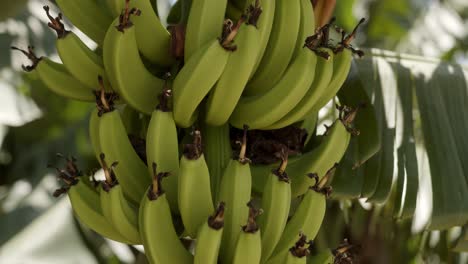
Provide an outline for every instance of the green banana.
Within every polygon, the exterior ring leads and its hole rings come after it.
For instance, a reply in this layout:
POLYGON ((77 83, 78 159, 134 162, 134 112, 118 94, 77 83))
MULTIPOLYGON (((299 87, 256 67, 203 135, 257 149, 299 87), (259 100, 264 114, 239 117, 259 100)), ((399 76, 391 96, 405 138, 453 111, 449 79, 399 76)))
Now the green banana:
POLYGON ((203 99, 209 92, 215 84, 221 75, 227 63, 230 53, 221 45, 217 39, 213 39, 197 50, 184 66, 175 78, 173 86, 174 96, 174 118, 177 124, 182 127, 187 127, 191 126, 198 116, 198 112, 197 108, 203 99))
POLYGON ((218 206, 214 214, 208 218, 208 222, 207 220, 200 229, 197 237, 195 253, 194 260, 194 264, 214 264, 218 263, 218 256, 222 238, 223 233, 224 221, 225 205, 222 201, 218 206))
POLYGON ((258 21, 257 25, 260 35, 260 39, 257 45, 259 46, 259 51, 257 56, 255 65, 250 75, 249 80, 251 79, 256 72, 261 62, 266 50, 269 40, 273 25, 273 21, 275 17, 275 13, 276 5, 277 0, 259 0, 255 0, 255 6, 259 6, 261 1, 261 7, 262 13, 258 21))
POLYGON ((329 53, 331 57, 327 60, 319 58, 317 62, 315 76, 313 82, 307 92, 304 96, 294 108, 279 120, 273 124, 267 127, 267 129, 277 129, 285 127, 306 118, 309 115, 313 115, 313 113, 310 113, 314 106, 317 101, 321 96, 328 88, 329 84, 333 77, 333 54, 329 53))
MULTIPOLYGON (((214 39, 221 35, 225 12, 227 4, 227 0, 192 0, 192 2, 186 28, 185 41, 185 47, 184 51, 185 55, 185 61, 189 61, 194 55, 208 43, 209 43, 214 39)), ((214 70, 216 66, 213 65, 214 70)))
POLYGON ((99 123, 99 138, 101 149, 106 155, 109 161, 110 160, 119 162, 119 166, 115 168, 115 173, 118 181, 122 186, 123 191, 126 197, 130 199, 133 203, 137 204, 142 200, 140 199, 150 183, 150 179, 147 168, 144 162, 143 162, 135 151, 129 139, 120 115, 119 111, 113 110, 102 114, 99 123))
POLYGON ((280 81, 270 90, 263 94, 255 96, 242 97, 238 102, 230 119, 230 123, 237 128, 241 128, 244 124, 248 125, 251 129, 263 129, 275 123, 293 109, 296 104, 302 99, 311 85, 314 79, 317 56, 309 48, 305 48, 300 51, 299 55, 295 58, 280 81))
POLYGON ((214 209, 210 184, 210 177, 208 168, 201 147, 201 135, 200 131, 196 130, 193 133, 194 140, 192 144, 188 144, 185 146, 184 153, 180 160, 178 198, 179 208, 183 224, 186 229, 186 233, 191 237, 195 237, 199 229, 203 224, 206 218, 214 209))
POLYGON ((138 228, 138 220, 136 208, 131 205, 124 196, 122 189, 116 180, 113 169, 118 163, 114 163, 108 166, 105 160, 104 154, 101 154, 100 160, 103 168, 106 180, 102 183, 102 187, 100 190, 100 197, 101 207, 104 215, 107 219, 118 231, 124 237, 132 244, 141 244, 140 234, 138 228))
POLYGON ((318 176, 310 172, 306 177, 313 178, 317 181, 314 186, 310 186, 307 192, 302 199, 294 214, 288 222, 274 251, 271 257, 272 260, 277 256, 284 255, 284 252, 293 247, 299 233, 311 239, 315 239, 324 218, 326 209, 327 188, 324 185, 332 175, 330 171, 326 174, 330 176, 322 178, 321 182, 318 181, 318 176))
POLYGON ((209 169, 211 188, 214 200, 218 200, 221 180, 225 169, 232 157, 232 151, 230 137, 230 127, 228 123, 221 126, 216 127, 208 125, 204 123, 201 131, 204 137, 203 151, 205 159, 209 169))
POLYGON ((61 60, 63 64, 70 74, 82 83, 86 85, 89 89, 96 90, 97 84, 97 76, 102 76, 106 87, 109 87, 109 83, 105 72, 103 62, 101 57, 84 44, 78 36, 72 32, 67 30, 62 22, 62 16, 60 13, 55 18, 51 16, 49 7, 47 5, 43 7, 50 21, 47 25, 56 32, 58 37, 56 43, 56 47, 61 60))
POLYGON ((291 189, 290 180, 285 171, 287 164, 287 154, 282 153, 282 161, 278 169, 271 172, 265 185, 262 198, 262 205, 263 213, 259 218, 259 225, 262 231, 262 240, 261 263, 265 263, 271 255, 280 239, 286 224, 288 218, 291 200, 291 189))
POLYGON ((103 213, 100 203, 100 199, 98 191, 87 182, 78 170, 74 158, 68 159, 66 169, 60 169, 56 168, 58 174, 58 178, 63 181, 66 185, 58 189, 54 193, 54 197, 59 197, 62 193, 67 193, 71 203, 73 211, 81 223, 103 236, 116 241, 129 244, 130 242, 120 234, 106 218, 103 213))
POLYGON ((33 47, 29 46, 27 51, 20 49, 16 47, 12 47, 13 50, 18 50, 27 56, 31 61, 33 65, 27 66, 23 65, 23 71, 30 72, 34 71, 39 77, 39 78, 50 90, 59 95, 70 99, 89 102, 95 101, 95 97, 92 91, 86 86, 72 76, 67 70, 63 64, 56 63, 45 57, 37 57, 33 51, 33 47))
POLYGON ((333 75, 328 85, 319 96, 310 112, 316 112, 328 103, 337 93, 346 79, 348 74, 351 67, 352 59, 352 52, 348 50, 344 50, 340 53, 334 55, 333 60, 333 75))
POLYGON ((147 195, 143 195, 142 205, 140 208, 140 232, 147 257, 150 263, 158 264, 161 263, 176 263, 185 264, 193 263, 193 256, 184 247, 176 233, 173 222, 169 205, 162 185, 162 179, 170 174, 166 173, 156 173, 156 164, 153 163, 153 182, 148 191, 147 195))
MULTIPOLYGON (((154 10, 150 0, 131 0, 131 6, 141 11, 141 14, 133 18, 133 22, 135 26, 135 32, 138 49, 144 57, 153 63, 162 66, 170 66, 176 61, 171 56, 169 51, 171 38, 170 34, 160 20, 154 10)), ((129 0, 126 0, 126 10, 129 10, 129 0)))
POLYGON ((100 118, 99 115, 99 111, 96 107, 91 113, 90 115, 89 124, 89 136, 92 148, 93 148, 95 155, 96 159, 100 162, 101 162, 100 158, 100 154, 103 153, 100 145, 99 132, 99 122, 100 118))
POLYGON ((262 251, 262 246, 261 233, 258 226, 256 222, 256 218, 260 213, 260 211, 254 208, 251 202, 248 203, 249 209, 248 219, 246 225, 242 227, 234 251, 234 256, 232 260, 232 264, 259 264, 261 259, 262 251))
POLYGON ((357 128, 360 128, 360 137, 358 137, 358 160, 355 161, 355 167, 359 167, 361 165, 373 156, 380 150, 381 144, 381 136, 379 128, 375 109, 369 96, 364 88, 361 80, 354 71, 351 71, 349 81, 345 82, 342 87, 338 92, 338 97, 341 104, 346 105, 360 105, 359 114, 354 122, 357 128))
POLYGON ((303 47, 303 43, 306 38, 315 34, 315 20, 312 3, 310 0, 300 0, 300 18, 301 20, 297 38, 296 44, 292 58, 295 58, 299 53, 299 52, 303 47))
POLYGON ((103 56, 105 69, 108 74, 112 88, 118 92, 122 99, 135 109, 146 114, 151 114, 157 103, 157 97, 162 91, 165 82, 155 76, 147 70, 139 54, 137 43, 135 26, 128 19, 120 21, 117 19, 112 25, 107 32, 104 44, 104 51, 103 56))
MULTIPOLYGON (((258 16, 251 15, 259 11, 260 7, 251 6, 248 14, 249 18, 246 24, 242 24, 235 39, 237 50, 230 55, 224 70, 216 84, 212 90, 206 102, 206 113, 205 122, 210 125, 215 126, 219 126, 227 122, 237 103, 248 81, 249 76, 254 66, 258 52, 258 43, 260 39, 260 34, 255 26, 257 22, 258 16)), ((246 19, 244 16, 241 20, 246 19)))
POLYGON ((120 15, 125 16, 129 16, 131 10, 130 4, 133 10, 138 10, 139 15, 133 18, 133 23, 136 27, 135 32, 138 49, 144 57, 152 63, 161 66, 171 66, 175 60, 170 55, 170 34, 161 22, 152 6, 151 0, 106 0, 109 8, 115 17, 120 15))
POLYGON ((245 157, 247 146, 247 129, 245 127, 240 154, 237 160, 231 159, 224 171, 224 172, 219 190, 219 200, 225 202, 227 206, 225 213, 225 228, 221 248, 221 258, 225 264, 226 263, 230 262, 233 258, 235 246, 241 231, 239 227, 248 220, 248 213, 245 209, 245 205, 250 201, 251 195, 252 177, 250 171, 249 160, 245 157))
POLYGON ((178 213, 178 191, 179 157, 179 150, 178 145, 177 130, 169 103, 172 95, 170 90, 165 90, 160 97, 160 103, 156 110, 153 111, 147 132, 146 143, 147 164, 155 163, 159 165, 159 170, 171 173, 171 177, 166 180, 165 188, 167 199, 173 213, 178 213))
POLYGON ((273 87, 282 77, 289 65, 294 52, 299 31, 301 15, 300 8, 300 0, 277 0, 276 4, 273 24, 267 46, 260 63, 255 73, 249 82, 245 90, 245 95, 251 96, 265 93, 273 87))
MULTIPOLYGON (((328 86, 322 94, 318 99, 313 108, 310 112, 317 112, 331 100, 335 96, 342 86, 346 79, 351 68, 353 54, 357 54, 361 58, 364 54, 362 51, 354 49, 350 44, 354 38, 360 25, 365 22, 365 19, 361 19, 354 29, 350 34, 346 35, 343 30, 342 35, 342 39, 339 43, 337 47, 335 47, 333 51, 335 54, 333 58, 333 76, 328 86)), ((322 42, 325 42, 326 47, 328 47, 328 33, 327 32, 334 20, 330 23, 325 25, 319 29, 322 35, 322 42)))
POLYGON ((344 114, 337 120, 328 129, 320 145, 311 151, 299 156, 295 162, 289 166, 287 171, 292 180, 292 194, 294 198, 305 193, 309 186, 313 185, 312 179, 302 176, 311 172, 316 173, 320 178, 324 176, 329 168, 341 160, 349 144, 351 135, 349 131, 349 126, 352 122, 355 116, 355 109, 348 108, 343 110, 344 114))
POLYGON ((56 2, 62 11, 69 20, 85 34, 99 45, 102 46, 107 28, 108 28, 112 21, 112 16, 108 12, 108 10, 99 5, 96 0, 82 0, 78 1, 62 0, 57 0, 56 2))

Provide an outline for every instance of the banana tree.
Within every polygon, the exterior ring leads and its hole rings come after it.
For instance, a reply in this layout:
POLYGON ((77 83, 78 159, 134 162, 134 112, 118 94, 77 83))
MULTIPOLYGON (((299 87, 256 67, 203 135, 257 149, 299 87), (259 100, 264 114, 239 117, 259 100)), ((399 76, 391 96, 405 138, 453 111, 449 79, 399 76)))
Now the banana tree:
MULTIPOLYGON (((64 167, 53 164, 61 182, 53 196, 68 193, 82 238, 97 258, 103 259, 88 228, 109 239, 130 245, 144 244, 146 257, 131 248, 143 263, 214 263, 221 262, 286 263, 418 262, 436 257, 445 261, 463 263, 467 249, 468 189, 467 143, 464 137, 467 127, 465 113, 467 95, 466 68, 449 60, 463 44, 463 34, 448 30, 442 32, 454 40, 440 59, 408 54, 420 50, 411 43, 425 27, 424 19, 407 16, 411 9, 422 17, 432 12, 458 9, 462 19, 464 6, 456 1, 428 9, 406 1, 348 1, 337 4, 333 21, 334 1, 189 1, 181 0, 171 5, 147 0, 108 1, 56 1, 63 15, 54 7, 44 7, 48 26, 57 34, 56 47, 63 64, 36 55, 32 48, 22 50, 33 63, 26 67, 29 88, 36 89, 43 84, 58 95, 94 103, 80 105, 83 121, 76 126, 89 132, 89 140, 80 143, 88 146, 83 154, 91 163, 65 156, 64 167), (92 49, 70 30, 63 18, 68 19, 98 45, 92 49), (365 5, 369 18, 368 24, 349 15, 357 4, 365 5), (99 164, 102 178, 79 168, 77 165, 99 164), (357 43, 385 48, 358 49, 350 43, 357 36, 357 43), (363 24, 364 34, 356 26, 363 24), (306 71, 315 67, 314 75, 306 71), (407 31, 402 25, 413 26, 407 31)), ((63 147, 61 152, 79 152, 63 147)))

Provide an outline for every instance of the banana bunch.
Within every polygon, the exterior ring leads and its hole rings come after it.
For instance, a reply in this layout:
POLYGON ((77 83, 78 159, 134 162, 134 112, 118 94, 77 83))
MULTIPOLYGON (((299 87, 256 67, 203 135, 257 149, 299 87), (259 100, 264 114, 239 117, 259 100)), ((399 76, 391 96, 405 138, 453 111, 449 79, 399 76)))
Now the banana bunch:
POLYGON ((316 125, 318 111, 337 94, 348 74, 354 53, 362 57, 362 52, 350 46, 358 27, 348 34, 334 25, 331 16, 336 1, 283 0, 179 0, 171 10, 169 30, 163 26, 150 0, 56 0, 67 19, 98 44, 97 50, 90 49, 77 35, 66 29, 61 12, 54 18, 48 6, 43 7, 49 20, 48 26, 57 33, 56 45, 61 64, 34 54, 33 47, 21 50, 33 63, 22 68, 43 81, 52 91, 66 98, 94 103, 95 107, 89 118, 89 137, 96 157, 106 177, 100 182, 78 170, 75 158, 66 158, 65 169, 56 169, 63 185, 54 195, 68 194, 75 214, 81 222, 104 237, 127 244, 143 244, 149 263, 306 263, 312 241, 316 236, 324 218, 327 198, 331 192, 330 181, 349 144, 351 136, 359 134, 353 123, 358 108, 338 104, 340 115, 320 138, 320 144, 301 152, 291 152, 289 146, 273 141, 266 154, 275 157, 275 162, 261 164, 250 161, 251 151, 258 152, 262 135, 293 127, 307 128, 308 142, 316 125), (335 44, 330 37, 335 29, 342 37, 335 44), (249 133, 260 135, 259 140, 250 140, 249 133), (299 206, 291 206, 292 200, 299 200, 299 206), (236 138, 234 131, 243 135, 236 138))

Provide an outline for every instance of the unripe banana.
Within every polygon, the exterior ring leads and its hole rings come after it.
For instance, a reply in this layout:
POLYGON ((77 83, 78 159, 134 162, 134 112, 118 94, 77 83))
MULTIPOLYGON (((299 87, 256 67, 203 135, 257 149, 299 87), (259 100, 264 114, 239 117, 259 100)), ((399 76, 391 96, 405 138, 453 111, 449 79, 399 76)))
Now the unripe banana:
MULTIPOLYGON (((224 171, 233 156, 230 137, 230 127, 228 123, 217 127, 204 124, 201 131, 202 131, 204 138, 203 150, 205 159, 209 169, 211 188, 214 200, 218 201, 220 186, 224 171)), ((185 142, 189 144, 189 141, 185 142)))
POLYGON ((255 96, 243 97, 239 100, 235 109, 230 118, 230 123, 237 128, 241 128, 244 124, 248 125, 251 129, 263 129, 275 123, 293 109, 295 105, 299 102, 307 92, 314 79, 317 56, 307 48, 303 48, 291 64, 284 75, 278 83, 270 90, 263 94, 255 96))
POLYGON ((296 162, 292 164, 288 167, 288 173, 292 179, 292 194, 294 198, 305 193, 310 186, 313 185, 313 180, 302 176, 312 172, 316 173, 320 178, 324 176, 329 168, 341 160, 349 144, 351 134, 348 132, 349 126, 352 122, 356 113, 354 109, 347 108, 346 114, 341 118, 335 121, 328 129, 323 140, 318 147, 298 157, 296 162))
POLYGON ((12 47, 13 50, 17 50, 23 53, 31 60, 32 64, 31 66, 23 66, 23 70, 27 72, 36 72, 40 79, 50 90, 59 95, 70 99, 89 102, 95 101, 95 97, 92 91, 86 86, 72 76, 66 69, 63 64, 56 63, 45 57, 37 57, 33 51, 33 47, 29 46, 27 51, 14 47, 12 47))
POLYGON ((250 75, 249 80, 253 77, 259 67, 267 47, 271 32, 275 15, 276 0, 252 0, 251 3, 255 3, 255 7, 261 5, 262 12, 257 24, 258 29, 260 34, 260 39, 258 43, 259 51, 257 56, 255 65, 250 75))
MULTIPOLYGON (((308 174, 307 177, 314 177, 317 181, 315 185, 310 187, 296 210, 294 214, 288 222, 271 258, 273 259, 277 256, 281 256, 289 249, 294 246, 297 239, 297 235, 300 233, 310 239, 315 239, 324 218, 326 209, 326 196, 328 195, 323 186, 321 186, 318 180, 318 176, 314 174, 308 174)), ((332 175, 334 170, 327 173, 327 178, 322 178, 322 185, 324 185, 332 175)))
MULTIPOLYGON (((206 117, 205 122, 213 126, 219 126, 227 122, 241 96, 255 63, 258 52, 258 43, 260 39, 260 34, 255 26, 258 18, 252 15, 262 9, 252 6, 248 15, 250 17, 246 24, 242 24, 235 39, 237 50, 230 55, 226 66, 223 72, 215 86, 212 90, 206 102, 206 117)), ((247 16, 240 19, 247 19, 247 16)))
POLYGON ((174 89, 174 118, 177 124, 182 127, 189 127, 194 123, 198 116, 198 112, 197 108, 203 99, 209 92, 215 84, 221 75, 227 63, 230 53, 220 44, 218 39, 213 39, 201 47, 200 47, 186 63, 174 80, 173 91, 174 89))
POLYGON ((300 101, 294 108, 283 117, 272 125, 268 126, 268 129, 277 129, 282 128, 288 126, 305 118, 310 113, 317 101, 321 96, 327 89, 330 82, 332 78, 333 72, 333 56, 330 52, 330 59, 326 60, 322 58, 318 58, 316 68, 315 77, 310 87, 307 92, 300 101))
POLYGON ((273 87, 282 77, 289 65, 292 57, 298 36, 301 16, 300 9, 300 4, 299 0, 277 0, 276 3, 274 19, 270 37, 264 54, 255 74, 253 76, 245 90, 246 95, 251 96, 265 93, 273 87))
MULTIPOLYGON (((193 0, 188 18, 185 39, 185 60, 188 61, 208 43, 220 36, 222 31, 222 25, 224 20, 224 16, 227 4, 227 0, 193 0)), ((212 65, 214 70, 217 66, 212 65)))
MULTIPOLYGON (((361 58, 364 54, 362 51, 354 49, 350 44, 354 38, 360 25, 366 21, 362 18, 351 33, 347 35, 342 31, 342 39, 339 43, 337 47, 333 50, 335 54, 333 58, 333 77, 330 82, 324 93, 320 97, 315 104, 311 112, 316 112, 328 103, 338 92, 345 81, 347 77, 351 67, 352 59, 353 54, 357 54, 361 58)), ((333 21, 319 29, 324 35, 320 37, 323 38, 322 43, 323 41, 328 47, 329 45, 325 43, 328 42, 328 31, 333 21)))
POLYGON ((241 230, 239 227, 247 221, 248 217, 248 213, 245 209, 245 205, 251 200, 251 192, 252 180, 250 171, 249 160, 245 157, 247 146, 247 130, 245 127, 240 154, 237 160, 231 159, 228 164, 224 172, 221 183, 219 194, 219 200, 225 202, 227 206, 225 213, 225 225, 222 244, 221 247, 221 258, 223 263, 228 263, 233 259, 235 247, 237 241, 241 230))
POLYGON ((264 188, 262 199, 262 208, 264 212, 259 219, 259 225, 262 231, 262 250, 261 263, 265 263, 273 252, 280 239, 286 224, 288 218, 291 200, 291 189, 290 180, 285 171, 287 164, 287 154, 282 153, 282 161, 280 166, 277 170, 273 170, 270 174, 264 188))
POLYGON ((195 253, 194 260, 194 264, 214 264, 218 263, 218 256, 222 238, 223 233, 225 204, 222 201, 218 206, 214 214, 208 218, 208 221, 201 227, 197 237, 195 253))
POLYGON ((105 34, 107 29, 112 21, 112 17, 108 11, 102 6, 98 4, 98 1, 92 0, 82 0, 78 1, 62 0, 57 0, 56 2, 62 11, 69 20, 85 34, 99 45, 103 44, 105 34))
POLYGON ((162 185, 162 179, 168 175, 168 173, 156 173, 156 164, 152 165, 154 171, 153 182, 145 196, 144 194, 140 215, 140 232, 144 246, 149 262, 153 264, 166 263, 175 263, 186 264, 193 263, 193 257, 184 247, 176 233, 173 223, 170 208, 162 185))
POLYGON ((124 193, 133 203, 138 204, 141 200, 141 198, 150 183, 150 179, 146 165, 140 158, 130 142, 119 112, 118 111, 109 109, 100 117, 99 128, 99 139, 103 153, 106 153, 107 159, 110 160, 119 162, 119 166, 115 168, 115 173, 118 181, 121 185, 124 193))
POLYGON ((101 207, 99 194, 96 188, 91 186, 78 169, 74 158, 66 159, 67 163, 65 169, 60 169, 56 168, 58 174, 58 178, 63 181, 66 185, 58 189, 54 192, 54 196, 59 197, 62 193, 67 193, 71 203, 73 211, 81 223, 103 236, 116 241, 124 243, 131 243, 120 234, 106 218, 101 207))
POLYGON ((139 111, 147 114, 151 114, 157 104, 157 96, 161 94, 165 82, 155 76, 147 70, 139 54, 135 32, 135 27, 132 23, 129 19, 120 21, 117 18, 108 29, 104 43, 104 51, 103 56, 105 68, 111 83, 113 89, 131 106, 139 111))
POLYGON ((207 217, 214 209, 210 184, 210 177, 208 168, 201 147, 201 136, 200 131, 196 130, 193 135, 194 139, 193 144, 187 144, 185 147, 184 153, 180 160, 179 182, 178 195, 179 208, 183 224, 186 229, 186 233, 191 237, 195 237, 199 229, 203 224, 207 217))
POLYGON ((133 18, 133 22, 136 28, 135 32, 138 49, 144 57, 153 63, 162 66, 171 66, 174 62, 174 58, 172 58, 170 52, 170 34, 160 20, 154 11, 151 0, 133 0, 130 2, 126 0, 126 8, 129 9, 129 4, 133 8, 137 9, 142 12, 140 15, 133 18))
POLYGON ((257 227, 256 218, 260 213, 260 211, 254 208, 252 204, 249 201, 249 214, 247 224, 241 228, 241 231, 234 250, 234 256, 232 260, 232 264, 259 264, 261 259, 262 251, 262 244, 261 233, 258 226, 257 227))
POLYGON ((115 176, 113 173, 113 167, 118 165, 115 163, 109 167, 104 159, 104 153, 101 156, 101 163, 103 167, 106 180, 102 183, 102 187, 100 191, 100 196, 101 206, 104 215, 107 219, 118 231, 124 237, 132 244, 141 244, 140 235, 138 229, 138 220, 136 208, 131 205, 124 196, 121 187, 116 180, 115 176))
POLYGON ((170 106, 171 95, 171 90, 165 90, 161 96, 160 94, 160 103, 156 110, 154 110, 147 130, 146 145, 147 163, 150 164, 154 163, 159 164, 159 170, 168 172, 172 175, 166 181, 165 188, 167 199, 173 213, 178 213, 178 197, 179 151, 177 134, 177 130, 170 106))
POLYGON ((306 39, 306 38, 315 34, 315 18, 312 4, 311 0, 300 0, 300 16, 301 20, 296 43, 296 47, 294 49, 294 53, 292 58, 295 58, 303 47, 303 43, 306 39))
POLYGON ((96 90, 97 86, 97 76, 102 76, 106 87, 109 87, 109 83, 106 76, 103 63, 102 58, 83 43, 83 42, 77 35, 70 31, 66 30, 64 25, 62 22, 62 14, 59 13, 55 18, 50 15, 49 6, 43 6, 50 21, 47 25, 56 32, 58 37, 56 43, 56 47, 61 60, 63 64, 70 74, 82 83, 84 84, 92 90, 96 90))

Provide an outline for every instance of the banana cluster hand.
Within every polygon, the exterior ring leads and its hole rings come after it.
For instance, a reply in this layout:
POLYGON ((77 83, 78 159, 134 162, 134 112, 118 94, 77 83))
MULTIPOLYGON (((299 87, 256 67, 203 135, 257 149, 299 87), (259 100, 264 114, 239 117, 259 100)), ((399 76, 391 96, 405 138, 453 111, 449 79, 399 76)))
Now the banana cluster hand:
POLYGON ((352 125, 356 112, 354 108, 339 105, 340 117, 328 128, 319 145, 295 156, 290 156, 287 149, 273 152, 283 160, 280 164, 260 165, 251 163, 248 152, 258 146, 254 140, 247 142, 249 130, 263 130, 258 133, 300 124, 310 133, 315 129, 318 111, 335 96, 347 77, 354 53, 362 57, 362 52, 350 46, 357 28, 349 35, 335 26, 331 15, 335 1, 284 0, 179 0, 170 13, 171 21, 176 24, 166 31, 150 0, 56 0, 57 4, 72 23, 97 43, 98 49, 92 50, 75 34, 65 28, 62 14, 53 17, 48 6, 44 7, 50 26, 57 34, 56 46, 62 64, 34 55, 32 47, 22 51, 33 63, 23 69, 37 75, 52 91, 66 98, 96 103, 89 120, 89 134, 94 153, 105 174, 105 180, 98 184, 90 181, 78 170, 74 159, 67 159, 66 169, 56 169, 64 185, 55 194, 68 193, 74 212, 81 222, 105 237, 127 244, 143 244, 149 263, 306 263, 310 244, 317 234, 324 217, 329 189, 328 183, 347 148, 352 134, 357 134, 352 125), (234 151, 235 134, 236 128, 244 131, 239 151, 234 151), (330 39, 330 31, 337 29, 342 37, 337 43, 330 39), (299 197, 300 204, 291 211, 291 200, 299 197))

